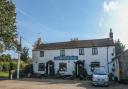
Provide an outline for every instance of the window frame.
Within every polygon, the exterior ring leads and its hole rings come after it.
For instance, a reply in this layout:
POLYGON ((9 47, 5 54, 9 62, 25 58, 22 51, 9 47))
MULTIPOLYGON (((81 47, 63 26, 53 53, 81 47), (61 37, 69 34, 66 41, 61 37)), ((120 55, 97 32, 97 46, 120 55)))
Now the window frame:
POLYGON ((91 67, 96 68, 100 67, 100 62, 91 62, 91 67))
POLYGON ((79 51, 79 55, 84 55, 84 48, 80 48, 79 51))
POLYGON ((38 63, 38 71, 45 71, 45 63, 38 63))
POLYGON ((40 57, 44 57, 44 51, 40 51, 40 57))
POLYGON ((113 48, 112 51, 112 56, 116 55, 115 54, 115 48, 113 48))
POLYGON ((98 55, 98 48, 92 48, 92 55, 98 55))
POLYGON ((63 72, 66 72, 67 71, 67 63, 59 63, 59 71, 63 71, 63 72), (62 68, 62 65, 64 65, 63 68, 62 68), (64 68, 65 67, 65 69, 64 68), (62 68, 62 69, 61 68, 62 68))
POLYGON ((65 56, 65 50, 63 49, 61 50, 60 51, 60 56, 65 56))

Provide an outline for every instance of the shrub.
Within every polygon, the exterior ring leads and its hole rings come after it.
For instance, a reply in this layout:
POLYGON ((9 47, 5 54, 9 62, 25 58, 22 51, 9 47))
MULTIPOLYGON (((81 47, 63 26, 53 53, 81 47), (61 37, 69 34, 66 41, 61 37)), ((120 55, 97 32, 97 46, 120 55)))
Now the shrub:
POLYGON ((16 70, 17 68, 17 62, 0 62, 0 71, 9 71, 10 67, 11 66, 12 66, 12 70, 16 70))
POLYGON ((3 62, 0 62, 0 71, 4 70, 3 69, 3 62))
POLYGON ((76 77, 75 71, 72 72, 71 80, 74 80, 76 77))
POLYGON ((31 64, 27 65, 26 66, 24 69, 25 74, 31 73, 32 75, 33 71, 33 65, 31 64))
POLYGON ((9 63, 8 62, 4 62, 3 65, 3 71, 9 71, 9 63))
POLYGON ((24 69, 26 66, 26 62, 25 64, 22 60, 20 64, 20 69, 24 69))
POLYGON ((109 75, 109 80, 112 81, 114 76, 111 72, 109 75))
MULTIPOLYGON (((29 65, 28 65, 23 69, 21 69, 19 75, 20 73, 20 78, 27 77, 29 73, 30 74, 33 74, 33 65, 31 64, 29 65)), ((13 78, 16 78, 17 74, 17 69, 13 74, 13 78)))
MULTIPOLYGON (((16 71, 13 73, 13 77, 16 77, 17 71, 16 73, 17 69, 17 62, 15 61, 8 62, 4 62, 0 61, 0 71, 4 71, 5 72, 11 70, 9 69, 14 70, 16 71)), ((28 64, 23 62, 24 61, 21 61, 20 66, 20 77, 24 77, 28 75, 28 74, 32 74, 33 72, 33 68, 32 64, 28 64)))
MULTIPOLYGON (((25 77, 24 71, 23 70, 19 70, 19 77, 21 78, 25 77)), ((17 69, 13 74, 13 78, 16 78, 17 76, 17 69)))
POLYGON ((0 66, 3 66, 3 62, 0 62, 0 66))
POLYGON ((17 62, 11 62, 10 65, 12 68, 12 70, 16 70, 17 68, 17 62))

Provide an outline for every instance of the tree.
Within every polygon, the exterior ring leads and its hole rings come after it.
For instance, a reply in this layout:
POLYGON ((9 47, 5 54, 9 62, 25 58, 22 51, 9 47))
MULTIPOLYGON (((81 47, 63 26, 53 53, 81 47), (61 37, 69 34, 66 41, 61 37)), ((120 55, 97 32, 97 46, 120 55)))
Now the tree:
POLYGON ((28 59, 29 61, 29 48, 25 47, 22 49, 21 58, 21 60, 25 62, 27 62, 28 59))
POLYGON ((115 41, 115 51, 116 55, 117 55, 121 53, 125 50, 125 45, 122 43, 121 42, 119 39, 115 41))
POLYGON ((0 50, 8 50, 15 49, 17 44, 16 40, 15 40, 17 37, 16 23, 16 19, 15 6, 12 2, 11 0, 0 0, 0 50))
POLYGON ((39 45, 43 43, 41 38, 38 38, 36 42, 34 43, 33 48, 35 48, 39 46, 39 45))
POLYGON ((9 54, 2 54, 0 57, 0 61, 6 62, 10 62, 11 58, 11 55, 9 54))

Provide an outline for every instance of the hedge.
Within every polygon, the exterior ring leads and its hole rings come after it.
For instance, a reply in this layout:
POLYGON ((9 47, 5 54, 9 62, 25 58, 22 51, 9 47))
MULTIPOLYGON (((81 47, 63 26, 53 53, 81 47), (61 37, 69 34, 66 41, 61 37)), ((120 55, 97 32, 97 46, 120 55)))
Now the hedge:
MULTIPOLYGON (((17 62, 0 62, 0 71, 9 71, 10 65, 12 65, 12 70, 16 70, 17 68, 17 62)), ((25 63, 21 62, 20 67, 22 69, 24 69, 26 65, 25 63)))

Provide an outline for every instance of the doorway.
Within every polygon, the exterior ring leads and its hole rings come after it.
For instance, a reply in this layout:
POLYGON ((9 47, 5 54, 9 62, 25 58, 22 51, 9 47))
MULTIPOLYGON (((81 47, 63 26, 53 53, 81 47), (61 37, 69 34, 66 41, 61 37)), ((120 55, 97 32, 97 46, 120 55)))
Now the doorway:
POLYGON ((46 64, 46 74, 50 76, 53 76, 55 73, 54 66, 54 62, 52 61, 48 61, 46 64))
POLYGON ((75 63, 75 71, 76 77, 79 77, 84 76, 84 61, 78 61, 76 62, 75 63))

